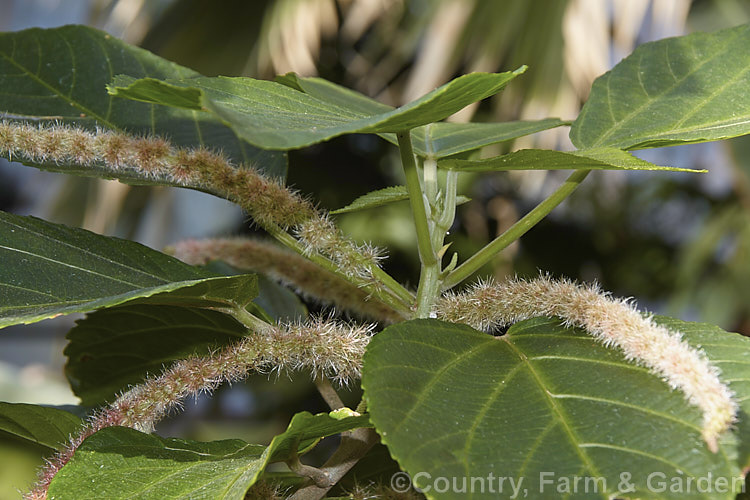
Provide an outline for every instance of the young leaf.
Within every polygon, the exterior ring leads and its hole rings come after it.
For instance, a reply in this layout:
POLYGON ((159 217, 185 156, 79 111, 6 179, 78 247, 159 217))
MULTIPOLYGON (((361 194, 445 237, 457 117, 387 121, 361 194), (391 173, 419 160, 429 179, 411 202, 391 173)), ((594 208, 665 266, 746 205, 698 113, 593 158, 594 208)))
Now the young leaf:
POLYGON ((308 412, 302 412, 294 415, 286 431, 274 437, 269 446, 270 453, 269 458, 270 462, 286 461, 295 451, 299 454, 304 454, 314 447, 321 438, 362 427, 372 427, 368 415, 361 415, 338 410, 327 413, 322 413, 314 415, 308 412))
MULTIPOLYGON (((220 150, 234 161, 249 164, 270 175, 283 177, 286 173, 286 156, 280 153, 260 150, 239 139, 230 129, 208 114, 115 99, 107 94, 106 86, 116 74, 127 74, 137 78, 150 77, 163 79, 198 77, 198 73, 119 40, 106 33, 84 26, 66 26, 52 29, 34 29, 0 34, 0 88, 17 90, 0 93, 0 117, 9 121, 52 121, 81 127, 91 130, 97 127, 127 131, 134 134, 155 134, 167 136, 175 145, 189 147, 205 146, 220 150)), ((35 167, 90 176, 107 176, 104 172, 94 167, 72 171, 67 166, 48 162, 35 167)), ((149 180, 132 178, 133 182, 145 183, 149 180)))
POLYGON ((398 132, 441 120, 472 103, 496 94, 511 80, 526 70, 524 66, 515 71, 495 74, 475 73, 461 76, 418 99, 399 108, 374 112, 365 106, 347 108, 338 102, 326 100, 325 96, 315 97, 279 83, 248 78, 200 78, 159 80, 152 78, 135 79, 119 76, 108 89, 112 95, 141 101, 210 112, 232 128, 238 136, 259 147, 271 149, 295 149, 324 141, 342 134, 398 132))
POLYGON ((80 418, 66 411, 54 408, 28 404, 0 402, 0 438, 4 435, 12 436, 30 444, 41 445, 51 450, 59 450, 68 443, 69 436, 77 431, 82 422, 80 418))
POLYGON ((438 167, 455 170, 476 172, 517 170, 592 170, 660 170, 686 172, 705 172, 705 170, 699 170, 655 165, 616 148, 594 148, 569 152, 529 149, 521 150, 505 155, 479 160, 444 159, 438 162, 438 167))
POLYGON ((369 425, 367 416, 354 416, 341 419, 327 414, 312 415, 306 412, 295 415, 286 432, 275 437, 269 446, 247 444, 240 440, 225 440, 205 443, 180 439, 164 438, 121 427, 106 428, 89 437, 77 450, 70 462, 60 470, 51 483, 48 494, 50 498, 80 498, 83 491, 90 498, 127 499, 133 498, 162 500, 192 498, 243 499, 248 488, 254 484, 269 463, 286 460, 299 447, 300 454, 315 445, 320 438, 356 428, 369 425))
POLYGON ((115 307, 95 312, 78 321, 76 325, 67 335, 69 342, 64 352, 68 359, 65 369, 66 375, 74 392, 84 405, 95 406, 112 401, 116 395, 131 386, 142 382, 147 375, 159 373, 165 364, 192 355, 201 355, 239 340, 248 330, 229 316, 214 311, 175 306, 138 304, 115 307))
POLYGON ((750 133, 750 53, 747 49, 750 44, 750 25, 743 25, 712 33, 696 33, 686 36, 665 39, 641 45, 630 55, 594 82, 589 98, 572 127, 569 137, 577 148, 615 147, 622 149, 640 149, 725 139, 750 133))
MULTIPOLYGON (((435 498, 465 498, 465 492, 437 491, 428 478, 486 478, 500 470, 504 476, 523 479, 530 498, 585 497, 584 490, 557 490, 565 485, 556 480, 579 476, 597 479, 596 497, 653 497, 647 478, 662 477, 667 481, 713 477, 711 498, 732 499, 743 483, 737 451, 737 436, 730 432, 723 436, 718 453, 710 453, 701 436, 701 414, 679 393, 645 369, 625 360, 617 350, 605 348, 581 330, 562 327, 558 319, 538 318, 515 324, 503 337, 493 337, 462 325, 429 320, 416 320, 388 327, 371 341, 365 356, 362 382, 371 420, 395 459, 412 475, 422 471, 431 474, 416 483, 420 487, 433 486, 429 494, 435 498), (623 472, 633 489, 621 490, 623 472), (554 481, 543 484, 543 476, 554 481)), ((747 352, 750 340, 739 336, 696 324, 684 330, 686 340, 695 346, 710 337, 714 344, 702 345, 709 357, 734 362, 723 373, 740 400, 748 398, 747 387, 733 381, 748 378, 747 352), (722 345, 723 353, 713 350, 722 345)), ((658 498, 706 498, 703 493, 685 489, 660 491, 658 498)), ((485 491, 474 490, 472 498, 496 498, 485 486, 485 491)))
POLYGON ((64 314, 90 311, 148 297, 151 302, 199 307, 226 308, 241 307, 257 295, 256 278, 251 275, 228 277, 219 276, 133 242, 99 235, 83 230, 50 223, 39 219, 0 212, 0 293, 0 328, 14 324, 34 322, 64 314))
MULTIPOLYGON (((408 193, 405 186, 393 186, 368 193, 355 199, 351 204, 336 210, 329 212, 332 214, 338 214, 345 213, 372 208, 399 201, 408 200, 408 193)), ((466 197, 458 195, 456 202, 458 204, 465 203, 471 200, 466 197)))

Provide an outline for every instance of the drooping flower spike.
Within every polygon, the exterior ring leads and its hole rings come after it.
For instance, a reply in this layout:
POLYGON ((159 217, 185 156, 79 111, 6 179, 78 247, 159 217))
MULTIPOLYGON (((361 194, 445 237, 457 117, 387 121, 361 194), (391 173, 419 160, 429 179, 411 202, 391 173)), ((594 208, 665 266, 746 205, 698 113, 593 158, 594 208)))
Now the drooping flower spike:
POLYGON ((562 318, 567 325, 582 328, 606 345, 619 348, 628 359, 641 364, 664 379, 672 388, 681 390, 689 402, 703 412, 702 436, 712 452, 718 451, 718 438, 735 420, 738 408, 731 389, 719 379, 719 371, 702 352, 695 349, 682 339, 680 334, 655 323, 650 316, 643 316, 629 301, 615 299, 594 285, 582 286, 567 280, 553 280, 545 275, 533 280, 513 279, 499 284, 492 281, 479 283, 465 293, 445 295, 436 306, 436 317, 447 321, 465 323, 482 330, 489 330, 536 316, 554 316, 562 318))

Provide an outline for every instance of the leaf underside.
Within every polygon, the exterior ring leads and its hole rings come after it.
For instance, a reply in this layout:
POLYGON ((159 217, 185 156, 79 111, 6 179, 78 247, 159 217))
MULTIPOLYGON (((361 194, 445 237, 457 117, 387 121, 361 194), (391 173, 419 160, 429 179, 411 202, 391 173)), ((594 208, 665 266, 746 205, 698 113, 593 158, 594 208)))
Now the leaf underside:
POLYGON ((651 170, 689 172, 704 172, 706 171, 655 165, 616 148, 597 148, 568 152, 549 150, 526 149, 517 151, 509 154, 480 160, 471 160, 449 159, 439 161, 437 165, 443 168, 464 171, 478 172, 520 170, 630 170, 651 170))
POLYGON ((410 103, 395 109, 368 102, 363 95, 360 99, 350 90, 345 103, 331 99, 329 95, 314 96, 280 83, 249 78, 205 77, 161 81, 153 78, 141 79, 119 76, 109 88, 112 95, 148 102, 207 111, 232 128, 238 136, 259 147, 270 149, 295 149, 321 142, 343 134, 400 132, 441 120, 470 104, 496 94, 511 80, 525 71, 524 66, 515 71, 502 73, 474 73, 462 76, 410 103), (353 101, 357 105, 345 106, 353 101))
MULTIPOLYGON (((414 152, 419 156, 437 159, 471 151, 489 145, 565 125, 571 123, 555 118, 533 121, 515 121, 495 123, 467 123, 437 122, 414 128, 411 133, 411 139, 414 152)), ((331 103, 343 108, 366 114, 384 113, 393 110, 393 108, 352 90, 320 78, 310 77, 303 78, 293 73, 277 77, 276 81, 308 94, 323 101, 331 103)), ((381 137, 396 145, 398 142, 395 134, 381 133, 381 137)))
POLYGON ((571 128, 570 137, 574 145, 579 148, 613 147, 623 149, 640 149, 725 139, 750 133, 750 50, 750 25, 743 25, 712 33, 696 33, 686 36, 665 39, 641 45, 630 55, 594 82, 588 100, 571 128))

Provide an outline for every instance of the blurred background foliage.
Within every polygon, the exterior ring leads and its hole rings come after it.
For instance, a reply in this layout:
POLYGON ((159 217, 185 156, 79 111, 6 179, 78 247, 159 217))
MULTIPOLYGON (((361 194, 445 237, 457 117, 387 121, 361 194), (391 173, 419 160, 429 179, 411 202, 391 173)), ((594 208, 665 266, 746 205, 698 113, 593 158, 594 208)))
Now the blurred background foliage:
MULTIPOLYGON (((494 99, 469 107, 450 118, 455 121, 494 121, 516 119, 575 118, 594 79, 643 42, 700 30, 714 30, 750 21, 750 3, 744 0, 257 0, 0 0, 0 28, 4 31, 78 23, 89 24, 207 75, 242 75, 265 79, 289 71, 326 78, 393 105, 403 104, 461 74, 473 71, 505 71, 527 63, 529 70, 494 99)), ((660 164, 709 169, 706 175, 665 173, 597 172, 565 203, 482 271, 501 279, 508 275, 535 275, 541 270, 586 281, 596 280, 617 295, 637 297, 641 307, 691 320, 709 321, 729 330, 750 333, 750 138, 740 138, 727 142, 638 152, 647 159, 660 164)), ((134 187, 114 182, 70 178, 0 161, 0 208, 136 240, 158 249, 183 238, 253 233, 246 218, 227 202, 186 190, 134 187)), ((271 387, 263 376, 198 402, 186 418, 166 423, 166 430, 205 440, 231 436, 261 443, 284 427, 293 411, 324 409, 308 382, 293 383, 282 376, 282 384, 271 387)), ((290 154, 288 182, 332 210, 371 190, 402 183, 395 148, 373 136, 346 136, 290 154)), ((563 178, 560 172, 512 172, 486 176, 463 174, 460 192, 473 200, 462 206, 451 232, 452 249, 465 259, 505 229, 552 191, 563 178)), ((71 318, 41 323, 37 328, 11 328, 0 333, 0 401, 76 404, 62 376, 62 348, 71 318)), ((406 202, 337 217, 346 232, 390 249, 386 268, 405 283, 416 284, 418 269, 413 231, 406 202)), ((572 149, 565 127, 487 149, 487 155, 528 147, 572 149)), ((25 485, 29 477, 9 467, 0 467, 0 498, 25 485)), ((2 463, 35 463, 39 456, 24 454, 5 441, 0 444, 2 463)))

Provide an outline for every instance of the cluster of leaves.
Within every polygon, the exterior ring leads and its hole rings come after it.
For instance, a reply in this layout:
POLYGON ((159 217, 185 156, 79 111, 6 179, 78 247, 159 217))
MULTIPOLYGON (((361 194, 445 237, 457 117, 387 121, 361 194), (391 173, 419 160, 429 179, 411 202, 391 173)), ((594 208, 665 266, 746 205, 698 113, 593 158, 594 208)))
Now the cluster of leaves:
MULTIPOLYGON (((535 318, 515 325, 500 340, 463 325, 411 317, 376 334, 363 360, 362 384, 369 413, 297 414, 286 431, 266 446, 234 440, 205 443, 158 437, 122 427, 106 428, 89 437, 50 483, 49 497, 161 498, 242 498, 259 479, 278 479, 291 489, 304 482, 265 470, 271 462, 298 464, 297 457, 313 448, 323 436, 374 427, 401 469, 423 478, 528 477, 529 493, 536 497, 540 473, 552 471, 559 477, 586 476, 605 478, 606 489, 597 496, 733 498, 750 459, 747 427, 750 398, 748 340, 708 325, 660 319, 719 366, 741 407, 736 429, 724 435, 715 454, 701 440, 701 414, 663 381, 577 329, 565 328, 554 318, 535 318), (708 476, 727 479, 729 489, 654 492, 647 480, 655 472, 668 478, 708 476), (631 474, 631 490, 618 490, 622 473, 631 474)), ((284 177, 287 150, 305 147, 343 134, 370 133, 403 147, 406 139, 419 161, 450 172, 528 169, 574 169, 566 186, 481 252, 454 269, 455 262, 443 269, 443 289, 458 284, 478 268, 476 263, 519 237, 570 193, 591 169, 681 170, 653 165, 632 155, 629 150, 724 139, 750 133, 750 81, 747 77, 750 26, 723 31, 666 40, 643 46, 594 83, 590 98, 570 132, 576 151, 525 150, 493 158, 477 159, 477 151, 484 146, 570 123, 555 119, 491 124, 454 124, 440 121, 471 103, 494 95, 526 70, 463 76, 396 110, 325 80, 288 74, 270 82, 245 78, 207 78, 89 28, 75 27, 0 34, 0 86, 13 91, 0 94, 4 123, 58 123, 95 132, 98 127, 122 132, 166 136, 177 146, 220 149, 236 164, 248 164, 270 177, 284 177)), ((167 363, 232 343, 248 334, 248 316, 275 322, 253 275, 227 276, 187 264, 138 244, 2 212, 0 226, 0 328, 77 312, 91 312, 69 333, 67 376, 85 405, 101 405, 167 363)), ((30 405, 0 404, 0 432, 33 445, 60 450, 81 420, 61 410, 30 405)), ((154 178, 131 171, 115 173, 99 167, 28 159, 23 161, 38 168, 87 176, 114 177, 130 183, 154 183, 154 178)), ((348 211, 405 199, 411 189, 398 187, 355 202, 348 211)), ((397 466, 376 447, 362 461, 371 469, 358 471, 360 480, 397 466)), ((406 317, 419 306, 408 301, 411 293, 384 280, 382 286, 406 317)), ((462 492, 429 490, 430 482, 417 482, 433 498, 460 498, 462 492)), ((0 152, 7 157, 12 150, 0 139, 0 152)), ((586 492, 558 491, 558 495, 583 496, 586 492)), ((292 235, 273 234, 287 244, 292 235)), ((269 283, 264 293, 281 293, 269 283)))

